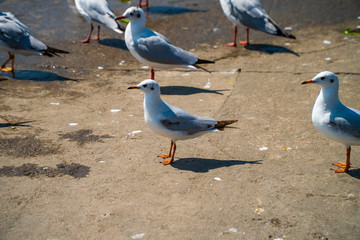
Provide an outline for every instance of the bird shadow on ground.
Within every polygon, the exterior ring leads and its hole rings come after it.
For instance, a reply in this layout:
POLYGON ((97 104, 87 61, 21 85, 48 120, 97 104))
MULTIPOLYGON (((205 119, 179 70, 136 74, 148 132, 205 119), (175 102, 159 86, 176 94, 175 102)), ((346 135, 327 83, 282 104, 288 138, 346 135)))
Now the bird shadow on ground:
POLYGON ((244 48, 246 48, 248 50, 256 51, 265 53, 270 54, 281 53, 285 53, 292 54, 298 57, 300 56, 299 54, 291 50, 284 47, 280 46, 265 44, 248 44, 250 45, 245 45, 244 48))
POLYGON ((346 173, 349 175, 354 178, 360 179, 360 168, 356 169, 351 169, 346 173))
POLYGON ((0 128, 11 127, 30 127, 32 126, 27 124, 33 122, 34 122, 36 121, 26 121, 22 122, 13 122, 1 123, 0 121, 0 128))
POLYGON ((225 167, 228 167, 236 165, 255 164, 262 164, 261 162, 262 160, 251 161, 233 160, 218 160, 214 159, 194 158, 182 158, 176 161, 174 161, 171 165, 171 166, 180 170, 190 171, 200 173, 204 173, 209 172, 209 170, 225 167))
POLYGON ((152 14, 163 14, 172 15, 188 13, 193 12, 199 12, 202 10, 198 10, 187 8, 178 7, 168 6, 162 5, 164 6, 151 6, 146 9, 145 8, 145 12, 152 14))
POLYGON ((211 90, 199 88, 183 86, 167 86, 163 87, 160 87, 162 96, 163 95, 189 95, 201 93, 209 93, 222 95, 224 94, 220 92, 226 91, 230 91, 229 89, 211 90))
POLYGON ((99 44, 106 46, 112 47, 124 50, 127 50, 128 52, 128 49, 124 40, 120 39, 113 38, 109 39, 103 39, 99 40, 99 44))
POLYGON ((19 80, 32 81, 46 82, 57 81, 78 81, 78 80, 65 77, 59 75, 55 73, 47 72, 43 71, 27 70, 22 70, 18 71, 15 71, 15 75, 13 78, 10 73, 6 73, 7 76, 11 79, 19 80))

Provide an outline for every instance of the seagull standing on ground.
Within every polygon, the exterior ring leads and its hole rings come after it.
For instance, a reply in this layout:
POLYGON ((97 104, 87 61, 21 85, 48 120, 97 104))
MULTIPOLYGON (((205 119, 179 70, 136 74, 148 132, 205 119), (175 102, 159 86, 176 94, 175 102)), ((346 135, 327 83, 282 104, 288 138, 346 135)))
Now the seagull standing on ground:
POLYGON ((144 115, 146 123, 151 130, 160 135, 171 139, 171 144, 169 154, 162 154, 158 156, 164 159, 171 157, 171 160, 167 160, 161 161, 165 165, 171 164, 174 160, 176 148, 176 140, 183 140, 195 138, 209 132, 217 131, 232 123, 237 122, 237 120, 233 120, 217 121, 209 117, 201 117, 193 115, 177 107, 169 105, 160 98, 160 88, 157 82, 149 79, 150 80, 145 80, 138 85, 129 87, 128 89, 139 89, 145 93, 144 102, 144 115))
POLYGON ((320 132, 322 134, 328 138, 344 144, 346 148, 346 157, 347 155, 346 163, 340 162, 332 164, 339 167, 338 169, 331 169, 338 173, 347 172, 350 167, 350 159, 351 145, 360 145, 360 111, 355 109, 349 108, 341 103, 338 96, 339 81, 336 75, 330 72, 326 71, 318 74, 311 80, 304 81, 302 84, 308 84, 313 83, 321 86, 321 90, 319 95, 316 100, 315 104, 312 111, 312 121, 314 125, 320 132))
POLYGON ((237 25, 242 24, 246 26, 247 36, 247 40, 239 42, 242 45, 249 45, 249 28, 262 31, 269 34, 281 36, 296 39, 294 36, 284 31, 279 27, 275 21, 270 18, 263 8, 259 0, 219 0, 224 13, 229 20, 235 24, 234 41, 225 45, 230 46, 236 46, 237 25))
POLYGON ((47 46, 39 40, 34 37, 31 33, 28 27, 19 21, 12 13, 8 12, 0 12, 0 50, 8 51, 9 57, 0 67, 2 72, 11 72, 14 77, 14 62, 15 54, 28 55, 45 55, 51 57, 55 55, 58 56, 58 53, 69 53, 66 51, 54 48, 47 46), (6 68, 6 66, 9 61, 11 61, 11 67, 6 68))
POLYGON ((214 63, 213 61, 198 59, 196 55, 173 45, 169 41, 169 40, 162 35, 145 27, 145 16, 144 12, 141 8, 133 7, 129 7, 122 16, 120 16, 115 20, 124 19, 128 19, 130 22, 126 28, 125 33, 125 42, 127 47, 133 56, 139 61, 149 65, 151 68, 151 79, 154 79, 154 67, 164 68, 181 67, 186 67, 194 69, 200 69, 208 71, 197 64, 214 63))
POLYGON ((76 7, 80 14, 90 22, 90 32, 87 38, 81 41, 83 43, 89 43, 90 40, 99 41, 100 39, 100 25, 98 25, 98 33, 96 38, 91 39, 91 35, 93 31, 93 22, 97 23, 102 24, 116 32, 122 34, 125 28, 120 25, 115 19, 115 15, 113 13, 110 9, 108 3, 104 0, 75 0, 76 7))

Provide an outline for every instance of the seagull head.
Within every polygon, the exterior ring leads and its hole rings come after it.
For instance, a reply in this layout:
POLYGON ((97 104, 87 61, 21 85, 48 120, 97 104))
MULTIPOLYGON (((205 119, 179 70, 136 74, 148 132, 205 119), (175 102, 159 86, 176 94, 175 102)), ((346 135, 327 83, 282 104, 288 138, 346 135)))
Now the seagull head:
POLYGON ((146 94, 155 94, 160 95, 160 89, 159 85, 156 81, 149 79, 142 81, 141 83, 135 86, 131 86, 127 89, 138 89, 142 91, 146 94))
POLYGON ((328 88, 338 88, 339 86, 339 82, 337 77, 334 73, 327 71, 323 71, 325 72, 321 72, 314 77, 313 79, 302 82, 302 84, 307 84, 314 83, 319 85, 323 88, 325 89, 328 88))
POLYGON ((145 16, 144 12, 141 8, 135 7, 131 7, 127 9, 122 16, 117 17, 115 20, 127 19, 128 20, 131 22, 136 22, 140 20, 145 20, 145 16))

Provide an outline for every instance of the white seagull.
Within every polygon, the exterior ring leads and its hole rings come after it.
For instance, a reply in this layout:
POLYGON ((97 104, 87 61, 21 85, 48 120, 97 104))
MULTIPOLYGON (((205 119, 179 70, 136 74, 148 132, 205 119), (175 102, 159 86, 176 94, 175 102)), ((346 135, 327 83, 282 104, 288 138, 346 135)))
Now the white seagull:
POLYGON ((54 48, 47 46, 39 40, 34 37, 27 26, 20 22, 12 13, 8 12, 0 12, 0 50, 7 51, 9 55, 9 57, 0 67, 3 72, 11 72, 14 77, 14 62, 15 54, 28 55, 45 55, 51 57, 60 53, 69 53, 66 51, 54 48), (6 68, 6 66, 9 61, 11 61, 11 67, 6 68))
POLYGON ((75 0, 76 7, 80 14, 90 22, 90 32, 87 38, 81 41, 83 43, 89 43, 90 40, 99 41, 100 37, 100 25, 98 25, 98 33, 96 38, 91 39, 91 35, 93 30, 93 22, 97 23, 102 24, 116 32, 122 34, 125 28, 120 25, 115 19, 116 17, 111 10, 106 0, 75 0))
POLYGON ((171 157, 171 160, 165 160, 161 162, 166 166, 174 161, 177 140, 184 140, 194 138, 209 132, 218 131, 218 129, 222 129, 227 125, 237 122, 237 120, 233 120, 217 121, 209 117, 203 117, 192 115, 184 110, 174 106, 169 105, 160 98, 160 87, 156 81, 148 79, 135 86, 132 86, 127 89, 139 89, 145 93, 144 100, 144 116, 147 126, 156 133, 164 137, 171 139, 171 144, 169 154, 162 154, 158 156, 165 159, 171 157))
POLYGON ((247 28, 247 40, 239 42, 241 45, 245 45, 249 44, 249 28, 262 31, 269 34, 281 36, 296 39, 294 36, 284 31, 279 27, 275 21, 270 18, 263 8, 259 0, 219 0, 224 13, 229 20, 235 24, 234 41, 225 45, 230 46, 236 46, 237 25, 244 24, 247 28))
POLYGON ((339 99, 338 93, 339 85, 339 81, 336 75, 330 72, 326 71, 318 74, 311 80, 304 81, 302 84, 307 84, 314 83, 321 86, 321 90, 319 95, 316 100, 315 104, 312 111, 312 121, 314 125, 320 132, 322 134, 328 138, 344 144, 346 148, 346 154, 347 158, 346 163, 340 162, 332 165, 340 167, 337 169, 331 169, 338 173, 347 172, 350 167, 350 154, 352 145, 360 145, 360 111, 355 109, 349 108, 342 104, 339 99))
POLYGON ((141 8, 131 7, 126 10, 124 14, 115 19, 128 19, 130 22, 126 28, 125 33, 125 42, 127 47, 133 56, 139 61, 151 66, 151 79, 154 79, 154 67, 164 68, 181 67, 186 67, 194 69, 199 68, 208 71, 197 64, 208 63, 215 63, 212 61, 198 59, 196 55, 171 44, 167 38, 160 34, 145 27, 145 16, 144 12, 141 8))

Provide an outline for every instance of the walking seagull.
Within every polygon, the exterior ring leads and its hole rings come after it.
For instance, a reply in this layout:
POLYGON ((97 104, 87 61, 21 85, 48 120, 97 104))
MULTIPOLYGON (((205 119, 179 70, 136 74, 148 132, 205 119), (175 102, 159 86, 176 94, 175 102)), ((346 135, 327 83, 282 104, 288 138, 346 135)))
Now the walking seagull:
POLYGON ((145 121, 148 127, 157 134, 171 139, 171 142, 169 154, 162 154, 158 156, 166 159, 171 157, 171 160, 167 160, 161 161, 165 165, 171 164, 174 160, 176 148, 176 140, 184 140, 198 137, 206 133, 220 130, 230 124, 238 121, 234 120, 217 121, 209 117, 202 117, 193 115, 177 107, 169 105, 160 98, 160 87, 156 81, 148 79, 135 86, 131 86, 127 89, 139 89, 145 93, 143 107, 144 105, 144 115, 145 121))
POLYGON ((58 56, 58 53, 68 54, 68 52, 63 50, 58 49, 47 46, 42 42, 34 37, 30 31, 28 27, 18 20, 12 13, 8 12, 0 12, 0 50, 7 51, 10 57, 0 66, 1 71, 6 72, 11 72, 14 78, 14 64, 15 54, 26 55, 43 55, 51 57, 55 55, 58 56), (6 66, 11 60, 11 67, 6 67, 6 66))
POLYGON ((242 45, 249 45, 249 28, 262 31, 269 34, 281 36, 296 39, 294 36, 284 31, 279 27, 275 21, 270 18, 263 8, 259 0, 219 0, 224 13, 229 20, 235 24, 234 39, 233 43, 225 44, 228 46, 237 46, 236 41, 237 29, 237 25, 242 24, 246 26, 247 40, 239 42, 242 45))

